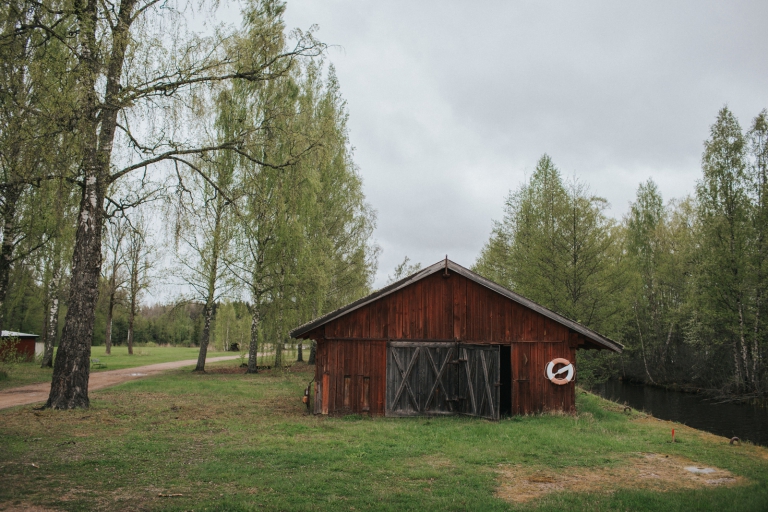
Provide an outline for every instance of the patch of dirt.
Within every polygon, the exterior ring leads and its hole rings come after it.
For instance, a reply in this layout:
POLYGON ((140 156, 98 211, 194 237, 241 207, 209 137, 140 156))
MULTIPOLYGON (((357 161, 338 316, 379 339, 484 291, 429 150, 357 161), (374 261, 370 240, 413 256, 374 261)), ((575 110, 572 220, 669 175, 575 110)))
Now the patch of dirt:
POLYGON ((734 475, 728 471, 710 466, 704 466, 682 457, 649 453, 630 460, 628 465, 606 468, 591 468, 573 467, 556 470, 515 466, 502 466, 498 469, 500 484, 496 492, 496 496, 509 502, 520 503, 527 502, 555 492, 591 492, 610 493, 620 489, 645 489, 660 492, 721 486, 731 486, 744 485, 749 482, 746 478, 734 475), (705 473, 696 469, 712 469, 705 473))

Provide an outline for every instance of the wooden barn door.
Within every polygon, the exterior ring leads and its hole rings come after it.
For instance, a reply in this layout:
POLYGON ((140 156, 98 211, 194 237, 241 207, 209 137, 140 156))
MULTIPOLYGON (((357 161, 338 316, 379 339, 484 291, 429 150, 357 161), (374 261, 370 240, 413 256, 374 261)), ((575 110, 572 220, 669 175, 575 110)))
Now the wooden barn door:
POLYGON ((410 416, 463 414, 497 420, 500 416, 500 355, 498 346, 461 344, 441 342, 398 342, 388 342, 387 353, 386 416, 410 416))
POLYGON ((458 356, 457 343, 436 343, 424 347, 422 351, 422 372, 423 378, 422 399, 423 413, 431 415, 452 414, 457 413, 458 374, 456 360, 458 356))
POLYGON ((496 420, 500 418, 500 355, 498 346, 459 344, 459 405, 461 413, 496 420))
POLYGON ((387 354, 386 405, 385 410, 386 416, 408 416, 454 414, 458 412, 456 402, 458 388, 457 353, 457 344, 442 342, 394 342, 388 342, 387 354))

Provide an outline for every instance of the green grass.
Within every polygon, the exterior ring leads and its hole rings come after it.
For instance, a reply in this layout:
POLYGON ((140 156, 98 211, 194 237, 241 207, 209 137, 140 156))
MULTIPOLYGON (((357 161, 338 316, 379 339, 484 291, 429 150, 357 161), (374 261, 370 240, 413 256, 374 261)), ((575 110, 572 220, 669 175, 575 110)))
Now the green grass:
MULTIPOLYGON (((669 444, 669 423, 621 413, 621 409, 592 395, 578 394, 576 416, 546 415, 508 418, 496 423, 463 417, 394 419, 353 416, 335 418, 306 415, 300 397, 313 369, 297 364, 292 371, 254 375, 209 373, 202 376, 181 370, 92 393, 89 411, 35 411, 31 406, 0 411, 0 508, 35 505, 70 510, 363 510, 674 510, 768 510, 768 450, 750 445, 730 446, 726 440, 677 425, 679 443, 669 444), (715 466, 750 479, 748 486, 659 493, 622 488, 612 493, 584 492, 553 493, 526 504, 511 504, 495 497, 501 464, 537 469, 617 467, 643 452, 685 457, 702 464, 715 466), (161 497, 157 494, 183 494, 176 497, 161 497)), ((229 362, 209 367, 233 367, 239 362, 229 362)))
MULTIPOLYGON (((92 347, 91 358, 98 358, 107 368, 95 369, 90 370, 94 372, 135 367, 158 363, 169 362, 197 358, 199 351, 197 347, 188 348, 184 347, 134 347, 134 355, 128 355, 127 347, 122 346, 112 347, 112 355, 106 355, 104 346, 92 347)), ((52 375, 52 368, 40 368, 40 363, 30 362, 16 364, 11 366, 7 379, 0 379, 0 390, 43 382, 50 382, 52 375)), ((208 357, 235 355, 237 353, 223 352, 216 352, 209 350, 208 357)))
MULTIPOLYGON (((134 355, 128 355, 127 347, 122 346, 112 347, 111 354, 107 355, 103 346, 92 347, 91 357, 98 359, 108 367, 101 369, 93 369, 94 372, 127 368, 174 361, 197 359, 199 352, 199 347, 134 347, 134 355)), ((209 349, 207 357, 227 356, 236 354, 225 352, 215 352, 209 349)))

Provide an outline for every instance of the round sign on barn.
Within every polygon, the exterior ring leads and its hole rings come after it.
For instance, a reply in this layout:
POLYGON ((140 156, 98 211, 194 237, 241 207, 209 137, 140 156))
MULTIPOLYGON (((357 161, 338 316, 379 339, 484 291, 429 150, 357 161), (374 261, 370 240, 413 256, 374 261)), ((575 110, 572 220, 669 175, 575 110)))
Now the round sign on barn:
POLYGON ((546 371, 547 378, 553 383, 557 385, 564 385, 572 381, 574 374, 574 366, 567 359, 561 358, 555 358, 547 364, 546 371), (564 365, 555 372, 554 369, 557 365, 564 365), (564 373, 566 374, 563 378, 557 378, 564 373))

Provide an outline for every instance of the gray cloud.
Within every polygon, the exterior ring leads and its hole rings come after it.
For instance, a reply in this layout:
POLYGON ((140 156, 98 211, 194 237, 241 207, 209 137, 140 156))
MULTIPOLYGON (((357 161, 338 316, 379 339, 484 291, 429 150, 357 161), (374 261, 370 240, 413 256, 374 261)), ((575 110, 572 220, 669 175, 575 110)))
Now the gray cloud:
POLYGON ((529 175, 542 153, 549 153, 567 177, 575 174, 612 203, 612 215, 621 217, 641 181, 653 176, 667 199, 691 193, 700 173, 699 165, 703 142, 719 108, 728 103, 745 127, 768 102, 768 68, 764 64, 768 41, 768 4, 761 2, 645 2, 634 4, 611 2, 382 2, 289 0, 286 20, 289 27, 306 28, 317 22, 321 41, 339 46, 330 50, 327 59, 335 64, 350 113, 350 135, 370 203, 378 210, 377 240, 384 250, 376 285, 382 285, 388 272, 405 256, 429 265, 446 254, 461 264, 471 265, 487 238, 494 220, 501 217, 504 197, 529 175))

